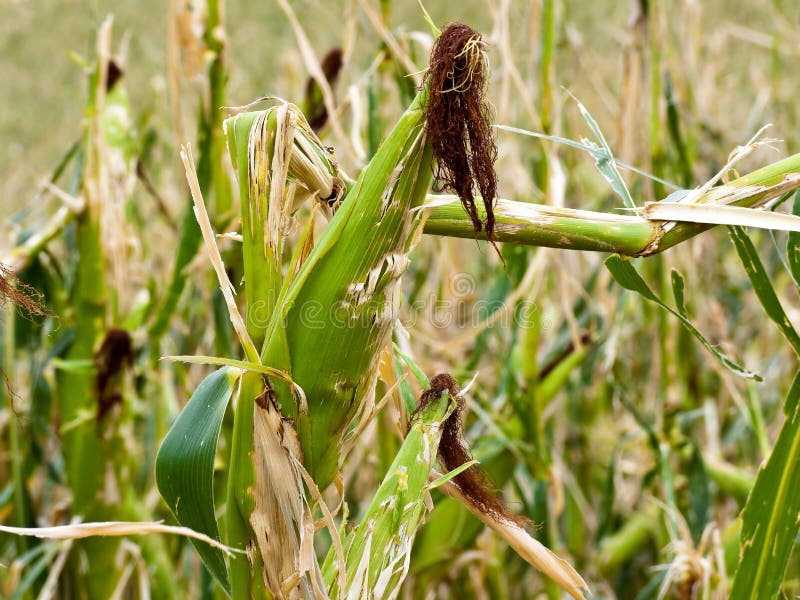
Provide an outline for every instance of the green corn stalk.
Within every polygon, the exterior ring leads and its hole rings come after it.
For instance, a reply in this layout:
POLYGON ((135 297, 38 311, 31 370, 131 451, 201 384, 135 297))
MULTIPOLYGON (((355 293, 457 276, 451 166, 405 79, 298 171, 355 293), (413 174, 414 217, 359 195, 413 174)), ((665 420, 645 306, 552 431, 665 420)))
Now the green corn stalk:
MULTIPOLYGON (((497 241, 517 244, 587 251, 609 252, 632 257, 658 254, 710 229, 712 225, 658 221, 636 216, 559 207, 500 199, 495 205, 495 215, 498 226, 495 233, 497 241)), ((732 206, 757 207, 800 187, 800 154, 796 154, 760 168, 727 183, 724 190, 713 187, 695 199, 698 204, 724 202, 726 194, 737 192, 738 196, 732 206)), ((426 198, 424 234, 472 239, 485 239, 485 231, 477 232, 455 196, 428 194, 426 198)), ((337 169, 326 153, 320 153, 318 158, 327 163, 327 170, 332 173, 337 169)), ((316 191, 324 197, 325 187, 315 188, 316 182, 306 180, 305 185, 311 192, 316 191)), ((477 202, 480 218, 486 217, 482 203, 477 202)), ((241 146, 237 152, 241 159, 241 146)))
MULTIPOLYGON (((565 249, 611 252, 626 256, 647 256, 660 253, 709 229, 711 225, 654 221, 641 217, 554 207, 499 199, 495 211, 497 225, 495 236, 497 241, 565 249)), ((728 183, 734 189, 747 189, 746 196, 733 203, 738 206, 754 207, 781 196, 799 186, 796 176, 800 171, 800 154, 796 154, 751 172, 728 183)), ((430 196, 431 209, 423 231, 427 234, 474 239, 485 239, 485 232, 476 233, 455 197, 430 196)), ((719 189, 712 188, 697 199, 699 203, 719 200, 719 189)), ((479 215, 483 218, 485 214, 479 205, 479 215)))
MULTIPOLYGON (((66 356, 67 361, 92 361, 95 349, 105 329, 108 298, 101 224, 103 193, 99 188, 102 164, 101 147, 97 146, 103 135, 102 118, 106 60, 102 53, 107 52, 110 27, 108 21, 100 31, 98 38, 98 64, 90 80, 90 94, 87 111, 90 124, 85 133, 86 159, 83 176, 83 193, 86 203, 85 209, 76 221, 76 236, 79 256, 72 296, 76 337, 66 356)), ((62 422, 62 444, 68 480, 73 493, 73 512, 88 520, 112 520, 111 507, 100 500, 107 457, 98 436, 94 417, 97 405, 92 371, 60 370, 58 380, 59 409, 62 422)), ((97 538, 85 541, 83 547, 88 557, 91 571, 86 581, 88 598, 108 598, 117 580, 114 557, 119 541, 112 538, 97 538)))
MULTIPOLYGON (((85 159, 81 181, 81 191, 85 201, 85 208, 75 219, 78 256, 71 303, 76 336, 66 355, 65 366, 57 372, 57 389, 61 422, 61 437, 67 477, 72 494, 72 512, 86 521, 105 521, 134 518, 146 519, 146 512, 135 497, 130 478, 132 471, 128 425, 132 417, 129 406, 124 405, 118 416, 107 416, 100 425, 97 420, 99 401, 94 369, 79 366, 92 364, 96 350, 109 324, 109 317, 119 318, 118 298, 107 279, 106 239, 111 233, 103 230, 103 215, 110 200, 110 177, 106 154, 116 152, 128 157, 130 139, 115 115, 126 108, 127 100, 119 84, 107 93, 106 79, 111 33, 111 20, 107 19, 98 32, 98 60, 90 78, 90 93, 87 109, 87 127, 84 135, 85 159)), ((108 598, 117 584, 121 573, 116 556, 120 538, 97 537, 82 541, 77 546, 79 553, 85 555, 89 569, 79 583, 80 594, 88 598, 108 598)), ((143 553, 154 566, 154 589, 164 598, 175 597, 175 590, 161 540, 152 537, 142 543, 143 553)))
MULTIPOLYGON (((201 189, 206 196, 214 198, 214 214, 222 218, 228 216, 232 206, 233 198, 224 164, 225 142, 221 127, 224 114, 222 108, 225 104, 225 86, 227 78, 224 59, 225 39, 223 2, 219 0, 209 0, 205 2, 206 14, 203 35, 207 61, 206 74, 208 78, 208 94, 202 96, 197 125, 199 154, 197 171, 201 189)), ((164 300, 150 328, 150 334, 157 357, 158 340, 167 332, 171 318, 175 311, 188 279, 187 267, 199 250, 202 238, 198 225, 192 210, 192 200, 190 196, 182 222, 180 238, 178 243, 172 277, 164 300)))
MULTIPOLYGON (((11 466, 11 476, 14 488, 14 524, 19 527, 29 526, 31 517, 29 513, 29 503, 25 496, 25 480, 23 468, 23 454, 21 442, 22 434, 20 424, 17 419, 12 419, 9 425, 9 446, 12 453, 11 466)), ((0 353, 2 371, 7 378, 13 373, 15 348, 14 330, 15 310, 13 304, 9 303, 2 307, 3 319, 3 326, 0 353)), ((0 391, 0 397, 3 402, 3 406, 13 407, 15 399, 9 393, 8 388, 4 385, 0 391)), ((23 539, 17 539, 17 549, 20 553, 27 549, 27 541, 23 539)))

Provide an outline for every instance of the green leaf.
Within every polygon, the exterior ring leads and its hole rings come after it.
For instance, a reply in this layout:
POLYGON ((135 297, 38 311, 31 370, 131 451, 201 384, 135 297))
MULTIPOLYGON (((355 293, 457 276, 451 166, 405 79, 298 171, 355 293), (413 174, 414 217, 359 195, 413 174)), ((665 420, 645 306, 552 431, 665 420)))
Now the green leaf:
MULTIPOLYGON (((787 253, 789 266, 796 285, 800 288, 800 233, 794 232, 790 232, 788 237, 787 248, 787 253)), ((794 215, 800 216, 800 190, 795 196, 792 211, 794 215)))
POLYGON ((471 467, 479 463, 477 460, 472 460, 466 462, 432 482, 428 486, 429 489, 435 489, 443 485, 471 467))
POLYGON ((543 407, 548 405, 560 390, 564 388, 569 378, 578 368, 587 356, 592 345, 585 345, 574 349, 554 366, 546 376, 538 382, 537 396, 537 400, 543 407))
POLYGON ((581 102, 577 101, 580 113, 593 132, 600 144, 600 146, 586 139, 582 139, 583 144, 589 148, 596 161, 596 167, 623 201, 626 208, 634 208, 635 204, 629 191, 618 169, 612 152, 598 124, 581 102))
POLYGON ((626 289, 637 292, 649 300, 657 304, 677 317, 687 330, 711 352, 722 364, 736 374, 744 378, 763 381, 759 375, 743 368, 721 352, 706 339, 684 315, 662 302, 647 285, 633 266, 630 261, 624 259, 618 255, 611 255, 604 263, 616 281, 626 289))
POLYGON ((392 345, 394 352, 406 365, 417 381, 420 386, 424 389, 428 389, 430 385, 429 379, 422 369, 417 365, 413 359, 402 352, 397 344, 393 342, 392 345))
POLYGON ((673 269, 671 275, 673 294, 678 312, 684 317, 688 318, 688 317, 685 305, 685 285, 683 277, 678 271, 673 269))
MULTIPOLYGON (((504 125, 496 124, 496 129, 540 139, 544 139, 556 142, 585 152, 595 157, 599 156, 596 144, 591 143, 579 142, 566 138, 504 125)), ((630 164, 612 157, 616 165, 660 184, 675 191, 662 201, 676 201, 680 198, 686 196, 692 190, 679 188, 676 184, 661 178, 653 174, 637 168, 630 164)))
POLYGON ((94 362, 90 359, 61 359, 56 357, 51 360, 51 366, 56 369, 62 371, 76 374, 91 375, 95 374, 94 362))
POLYGON ((800 525, 797 517, 800 512, 800 496, 797 492, 800 487, 800 401, 800 372, 791 385, 784 407, 786 418, 771 455, 759 472, 755 484, 742 514, 741 559, 731 590, 731 600, 744 600, 752 598, 769 599, 777 596, 800 525))
MULTIPOLYGON (((226 366, 216 371, 204 379, 174 423, 161 445, 156 460, 156 481, 160 493, 180 524, 219 540, 219 533, 215 514, 213 488, 214 459, 222 421, 235 384, 243 371, 237 368, 226 366)), ((222 552, 200 541, 191 539, 204 564, 226 591, 230 593, 227 570, 222 552)))
POLYGON ((788 318, 781 304, 752 242, 743 228, 738 226, 732 226, 728 228, 730 236, 734 244, 755 292, 766 313, 777 325, 779 329, 798 355, 800 356, 800 338, 788 318))
POLYGON ((695 445, 686 464, 686 477, 688 506, 686 508, 686 519, 694 540, 699 543, 705 528, 710 519, 711 501, 711 495, 709 487, 709 478, 706 471, 701 450, 695 445))

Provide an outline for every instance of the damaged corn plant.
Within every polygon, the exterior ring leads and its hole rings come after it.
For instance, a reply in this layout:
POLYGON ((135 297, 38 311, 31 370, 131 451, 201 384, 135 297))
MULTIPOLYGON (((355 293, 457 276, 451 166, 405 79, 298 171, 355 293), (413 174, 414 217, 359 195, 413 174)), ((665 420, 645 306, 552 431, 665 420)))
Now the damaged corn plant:
POLYGON ((447 374, 435 377, 407 420, 408 432, 372 501, 357 523, 338 524, 322 494, 333 484, 340 488, 343 451, 374 417, 381 361, 394 361, 391 340, 401 300, 400 280, 409 263, 409 253, 422 235, 424 206, 435 164, 438 183, 457 193, 475 227, 492 239, 496 152, 485 97, 486 66, 481 35, 464 25, 449 25, 434 46, 429 72, 419 92, 355 182, 342 177, 331 150, 322 145, 296 106, 277 100, 267 110, 241 112, 224 121, 228 145, 240 189, 244 308, 240 313, 215 241, 188 149, 183 152, 198 219, 247 361, 223 357, 175 357, 221 365, 201 385, 161 446, 156 464, 158 488, 180 522, 219 539, 212 488, 214 448, 227 402, 234 402, 234 426, 227 477, 223 542, 232 549, 228 557, 201 542, 195 544, 206 566, 231 597, 396 598, 408 571, 414 538, 431 506, 430 491, 442 486, 503 535, 520 554, 574 597, 581 597, 588 587, 574 569, 528 535, 524 527, 529 522, 506 509, 463 444, 461 418, 464 407, 456 382, 447 374), (293 213, 301 203, 312 203, 311 213, 293 249, 286 246, 293 213), (321 563, 316 555, 315 529, 324 526, 331 541, 328 555, 321 563), (479 188, 488 218, 479 219, 472 188, 479 188), (316 219, 328 221, 321 235, 315 240, 316 219), (434 477, 440 461, 445 472, 434 477))
MULTIPOLYGON (((222 539, 232 554, 195 543, 207 567, 232 597, 397 597, 409 569, 415 534, 432 508, 430 491, 439 488, 500 535, 523 558, 573 597, 583 597, 589 588, 577 572, 529 534, 532 521, 507 509, 461 439, 464 399, 451 375, 439 374, 428 382, 418 367, 423 395, 404 406, 408 432, 367 509, 352 523, 335 515, 346 502, 340 478, 347 451, 375 414, 379 388, 385 390, 393 377, 382 377, 381 364, 398 360, 391 341, 401 299, 400 279, 410 263, 409 254, 423 233, 482 236, 499 252, 495 240, 615 252, 632 256, 655 254, 720 222, 736 223, 736 203, 754 208, 787 195, 799 186, 795 156, 712 190, 711 183, 672 201, 689 211, 701 204, 716 206, 722 221, 680 213, 658 214, 664 206, 648 205, 642 216, 618 217, 497 201, 494 162, 497 154, 486 92, 485 44, 479 34, 464 24, 451 24, 437 38, 420 91, 355 182, 339 171, 333 151, 322 145, 300 111, 290 103, 274 100, 270 109, 239 112, 225 122, 228 145, 240 189, 244 311, 240 313, 220 255, 187 149, 183 154, 200 224, 246 361, 222 357, 176 357, 220 366, 188 403, 215 408, 205 436, 187 446, 186 431, 196 428, 194 411, 183 414, 162 446, 157 463, 159 489, 181 523, 218 538, 212 489, 213 448, 228 401, 235 404, 222 539), (294 214, 302 203, 311 203, 310 214, 293 248, 286 246, 294 214), (203 489, 194 489, 196 451, 204 452, 203 489), (316 529, 324 529, 329 549, 321 562, 316 551, 316 529), (324 494, 332 484, 338 491, 337 509, 327 505, 324 494), (327 221, 317 239, 316 219, 327 221), (186 497, 205 498, 188 506, 186 497), (429 189, 453 195, 430 196, 429 189)), ((613 257, 605 264, 620 285, 659 302, 629 263, 613 257)), ((756 377, 717 351, 695 330, 696 336, 732 371, 745 377, 756 377)), ((630 198, 611 157, 608 180, 630 198)))
MULTIPOLYGON (((276 0, 299 46, 275 78, 260 78, 252 64, 228 64, 224 1, 170 2, 168 107, 135 107, 128 95, 125 44, 113 55, 110 19, 102 23, 93 56, 80 62, 89 92, 79 134, 30 205, 14 214, 10 246, 0 245, 0 596, 14 598, 500 598, 771 599, 798 591, 800 396, 796 295, 800 278, 800 155, 758 162, 747 156, 779 143, 749 129, 784 88, 772 80, 752 106, 730 111, 750 115, 746 131, 716 130, 708 97, 721 101, 737 70, 712 64, 708 47, 688 36, 677 53, 663 23, 694 23, 699 4, 631 3, 618 99, 606 63, 582 51, 580 18, 588 9, 548 0, 490 3, 487 14, 447 15, 478 23, 487 36, 460 22, 438 30, 420 5, 412 12, 431 34, 392 23, 401 2, 347 2, 342 31, 328 31, 335 45, 318 61, 289 0, 276 0), (532 25, 525 67, 514 61, 522 6, 532 25), (270 86, 241 94, 235 68, 270 86), (182 110, 196 102, 196 143, 184 129, 182 110), (231 97, 247 100, 265 92, 281 93, 240 107, 223 107, 231 97), (169 112, 173 128, 159 129, 159 112, 169 112), (686 63, 709 69, 699 81, 686 63)), ((794 30, 782 27, 771 44, 771 77, 778 75, 794 30)), ((784 103, 777 130, 792 131, 795 103, 784 103)), ((733 27, 724 35, 763 46, 765 37, 733 27)), ((780 3, 763 11, 786 25, 780 3)))

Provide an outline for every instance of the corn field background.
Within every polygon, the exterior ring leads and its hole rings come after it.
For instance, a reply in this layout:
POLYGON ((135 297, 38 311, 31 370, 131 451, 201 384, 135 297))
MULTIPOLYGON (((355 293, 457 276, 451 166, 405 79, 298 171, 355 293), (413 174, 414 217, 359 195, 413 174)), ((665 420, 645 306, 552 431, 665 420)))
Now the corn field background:
POLYGON ((800 168, 796 65, 800 52, 800 7, 796 2, 491 0, 462 2, 370 0, 63 2, 0 0, 0 75, 5 91, 0 120, 0 370, 0 598, 564 598, 792 598, 800 594, 800 558, 794 550, 800 521, 800 226, 800 168), (441 180, 442 163, 430 106, 437 100, 488 102, 496 148, 497 201, 487 205, 474 136, 465 147, 473 204, 441 180), (437 89, 435 42, 455 21, 472 27, 442 73, 451 88, 437 89))

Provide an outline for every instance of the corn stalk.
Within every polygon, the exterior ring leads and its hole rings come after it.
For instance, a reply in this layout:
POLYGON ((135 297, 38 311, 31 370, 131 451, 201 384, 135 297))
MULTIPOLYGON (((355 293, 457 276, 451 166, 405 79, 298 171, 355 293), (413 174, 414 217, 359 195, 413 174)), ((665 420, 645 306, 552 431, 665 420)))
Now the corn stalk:
MULTIPOLYGON (((643 217, 564 208, 499 199, 495 211, 497 223, 496 236, 497 241, 576 250, 610 252, 632 257, 658 254, 711 228, 713 225, 652 220, 643 217)), ((698 204, 725 206, 759 207, 800 187, 800 153, 763 167, 731 181, 724 186, 710 188, 694 201, 698 204)), ((470 220, 464 214, 455 197, 430 196, 427 201, 430 213, 423 231, 428 234, 455 237, 486 239, 483 232, 475 233, 470 220)), ((479 207, 482 216, 486 213, 479 207)))
MULTIPOLYGON (((112 22, 109 17, 98 31, 96 65, 90 77, 87 123, 83 143, 85 150, 80 192, 84 208, 74 219, 78 253, 71 302, 74 313, 69 316, 75 331, 74 339, 66 353, 64 365, 57 373, 57 390, 61 423, 61 439, 67 478, 72 494, 71 512, 85 521, 108 521, 122 519, 147 519, 146 512, 133 491, 129 425, 133 419, 125 398, 124 359, 120 361, 121 372, 111 376, 107 383, 115 399, 111 406, 106 406, 100 372, 114 359, 102 353, 107 342, 117 336, 129 341, 128 333, 110 326, 119 321, 126 294, 119 289, 120 278, 109 277, 109 263, 121 266, 125 249, 111 242, 122 242, 122 204, 126 198, 130 164, 124 160, 113 162, 111 156, 126 157, 128 139, 119 115, 127 109, 127 100, 120 85, 110 86, 108 82, 112 22)), ((120 540, 114 537, 94 537, 77 544, 70 560, 89 567, 74 570, 83 575, 76 583, 79 596, 91 599, 109 598, 118 584, 122 571, 118 555, 120 540)), ((155 588, 161 597, 170 598, 176 594, 161 539, 151 538, 142 543, 143 553, 155 567, 155 588)), ((40 250, 52 231, 46 231, 47 236, 24 247, 28 251, 14 253, 19 261, 40 250)), ((70 219, 63 213, 53 224, 53 231, 70 219)))
MULTIPOLYGON (((197 120, 199 156, 197 170, 201 188, 204 194, 215 199, 214 212, 220 219, 229 218, 233 199, 224 163, 224 137, 221 126, 224 115, 222 108, 225 104, 225 86, 227 78, 225 67, 225 45, 224 0, 209 0, 202 4, 187 3, 180 7, 176 4, 170 17, 175 21, 197 19, 203 14, 203 4, 205 9, 201 40, 194 40, 200 48, 182 48, 187 63, 198 62, 205 68, 206 81, 201 97, 197 120)), ((176 252, 171 280, 162 304, 150 328, 150 334, 154 341, 153 347, 158 348, 158 341, 167 332, 171 318, 175 311, 188 279, 188 266, 199 250, 202 238, 192 210, 192 199, 189 197, 181 226, 181 233, 176 252)), ((191 64, 187 64, 187 70, 191 70, 191 64)), ((177 96, 177 88, 171 91, 177 96)), ((187 142, 181 138, 180 143, 187 142)))

